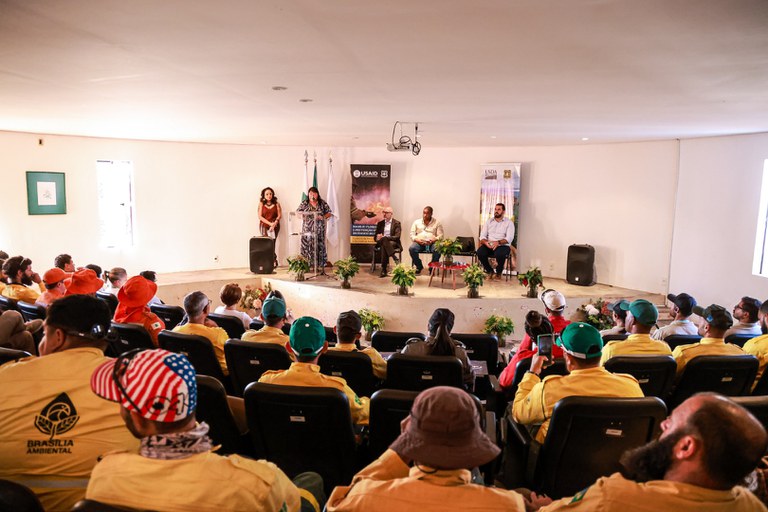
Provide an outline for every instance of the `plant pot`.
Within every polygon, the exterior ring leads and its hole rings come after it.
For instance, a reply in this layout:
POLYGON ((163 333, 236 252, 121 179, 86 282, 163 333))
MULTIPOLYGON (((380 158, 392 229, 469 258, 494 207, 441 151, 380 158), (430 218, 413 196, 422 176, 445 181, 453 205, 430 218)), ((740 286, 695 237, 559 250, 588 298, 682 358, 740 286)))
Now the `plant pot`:
POLYGON ((305 276, 303 272, 299 272, 301 273, 297 273, 296 276, 295 280, 298 281, 303 281, 305 280, 305 276))
POLYGON ((445 255, 443 259, 443 262, 445 266, 452 266, 454 262, 453 255, 445 255))
POLYGON ((404 286, 399 286, 398 289, 397 294, 400 295, 408 295, 408 287, 404 286))
POLYGON ((341 283, 341 287, 344 289, 349 289, 352 287, 348 278, 344 278, 341 283))
POLYGON ((497 335, 498 339, 499 348, 504 348, 506 344, 505 337, 500 335, 497 335))
POLYGON ((364 339, 367 341, 371 341, 373 331, 371 330, 366 330, 365 333, 364 339))
POLYGON ((467 293, 467 297, 470 298, 479 298, 479 291, 477 287, 469 287, 467 293))
POLYGON ((531 287, 529 286, 527 290, 527 292, 526 297, 531 298, 537 298, 537 295, 536 286, 531 287))

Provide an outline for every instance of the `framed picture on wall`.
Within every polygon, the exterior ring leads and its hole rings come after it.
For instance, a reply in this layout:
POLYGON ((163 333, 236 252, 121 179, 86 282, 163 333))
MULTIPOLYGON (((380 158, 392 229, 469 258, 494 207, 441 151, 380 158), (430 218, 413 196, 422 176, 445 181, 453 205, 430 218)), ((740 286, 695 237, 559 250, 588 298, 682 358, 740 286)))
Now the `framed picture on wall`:
POLYGON ((27 171, 26 174, 28 206, 28 215, 66 214, 66 204, 65 173, 61 172, 47 172, 27 171))

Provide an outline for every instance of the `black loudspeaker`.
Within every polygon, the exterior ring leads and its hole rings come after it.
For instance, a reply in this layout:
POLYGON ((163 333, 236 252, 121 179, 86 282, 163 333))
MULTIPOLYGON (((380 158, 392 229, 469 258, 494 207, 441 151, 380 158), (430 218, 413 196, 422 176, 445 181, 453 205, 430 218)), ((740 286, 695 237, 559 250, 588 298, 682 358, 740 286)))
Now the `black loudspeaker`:
POLYGON ((590 286, 595 284, 595 268, 594 264, 595 256, 595 249, 590 245, 583 244, 581 245, 573 245, 569 246, 567 256, 567 264, 566 279, 568 283, 576 285, 590 286))
POLYGON ((271 274, 274 270, 275 240, 269 237, 251 237, 249 244, 249 251, 250 271, 259 274, 271 274))

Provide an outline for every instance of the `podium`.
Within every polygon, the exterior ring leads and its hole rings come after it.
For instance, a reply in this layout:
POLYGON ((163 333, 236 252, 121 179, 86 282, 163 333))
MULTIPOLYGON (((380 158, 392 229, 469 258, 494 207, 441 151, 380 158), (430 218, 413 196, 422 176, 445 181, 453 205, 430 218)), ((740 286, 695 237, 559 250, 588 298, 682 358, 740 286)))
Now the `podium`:
POLYGON ((318 254, 317 231, 325 229, 325 218, 316 218, 323 215, 319 212, 315 211, 290 211, 288 217, 290 234, 289 247, 292 255, 301 254, 309 260, 312 274, 308 279, 325 274, 324 267, 321 267, 318 260, 318 254), (302 242, 310 247, 309 254, 302 251, 302 242))

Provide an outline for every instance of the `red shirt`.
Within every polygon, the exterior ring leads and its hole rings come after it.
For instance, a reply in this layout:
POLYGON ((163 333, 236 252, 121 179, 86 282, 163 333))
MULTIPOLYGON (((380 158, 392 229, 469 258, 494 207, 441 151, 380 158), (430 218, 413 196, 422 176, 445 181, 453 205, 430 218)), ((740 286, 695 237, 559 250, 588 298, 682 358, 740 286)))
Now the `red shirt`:
MULTIPOLYGON (((502 387, 507 388, 511 387, 514 379, 515 369, 518 362, 524 359, 531 358, 537 351, 537 347, 533 343, 530 337, 526 333, 515 355, 507 366, 502 372, 499 377, 499 383, 502 387)), ((556 335, 561 333, 564 328, 571 322, 562 316, 549 315, 548 317, 552 325, 556 335)), ((563 358, 563 351, 558 345, 552 344, 552 354, 553 358, 563 358)))

